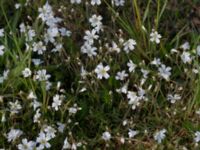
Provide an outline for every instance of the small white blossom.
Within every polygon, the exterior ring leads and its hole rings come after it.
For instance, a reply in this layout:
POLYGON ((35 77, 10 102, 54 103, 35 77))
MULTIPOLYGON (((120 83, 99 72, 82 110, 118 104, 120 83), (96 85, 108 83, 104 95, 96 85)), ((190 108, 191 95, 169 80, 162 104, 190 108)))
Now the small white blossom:
POLYGON ((131 91, 128 91, 127 97, 129 100, 128 104, 131 105, 133 110, 136 109, 137 105, 138 107, 140 103, 139 104, 139 99, 135 92, 131 91))
POLYGON ((125 71, 124 69, 123 71, 119 72, 117 72, 117 75, 115 77, 116 80, 121 80, 121 81, 125 80, 126 77, 128 77, 128 75, 125 71))
POLYGON ((10 108, 10 110, 11 114, 15 114, 19 113, 19 112, 22 108, 22 106, 20 104, 18 100, 14 101, 16 102, 9 102, 10 108))
POLYGON ((22 73, 25 79, 26 78, 28 77, 31 76, 32 73, 30 69, 29 68, 25 68, 22 72, 22 73))
POLYGON ((182 48, 185 52, 185 50, 189 50, 190 49, 190 45, 189 42, 186 42, 179 47, 182 48))
POLYGON ((50 138, 50 139, 55 137, 56 135, 55 136, 56 131, 53 127, 49 126, 48 126, 43 130, 46 132, 46 136, 50 138))
POLYGON ((160 38, 163 37, 159 34, 158 33, 157 31, 153 30, 152 31, 150 34, 150 41, 152 42, 156 42, 158 45, 160 42, 160 38))
POLYGON ((4 53, 4 50, 5 48, 2 44, 0 47, 0 55, 1 57, 4 53))
POLYGON ((128 53, 133 50, 135 49, 136 41, 132 39, 130 39, 123 44, 124 48, 124 50, 127 54, 128 53))
POLYGON ((140 132, 130 129, 129 128, 128 136, 129 134, 129 138, 133 138, 140 132))
POLYGON ((38 55, 39 55, 43 54, 46 50, 46 45, 45 47, 41 41, 37 43, 33 43, 33 51, 38 53, 38 55))
POLYGON ((33 150, 35 148, 36 144, 35 142, 31 141, 29 141, 25 138, 26 139, 22 139, 22 143, 17 145, 18 149, 21 150, 33 150))
POLYGON ((129 60, 129 63, 128 61, 127 65, 129 68, 129 72, 134 72, 136 67, 136 65, 131 61, 133 60, 129 60))
POLYGON ((22 135, 24 133, 19 129, 12 129, 8 132, 7 136, 8 142, 13 142, 14 141, 22 135))
POLYGON ((52 108, 53 108, 57 111, 58 111, 58 107, 61 106, 62 101, 59 95, 57 93, 53 98, 52 108))
POLYGON ((196 130, 195 135, 194 141, 197 143, 200 141, 200 132, 198 130, 197 132, 196 130))
POLYGON ((70 1, 73 5, 75 3, 80 4, 81 2, 81 0, 70 0, 70 1))
POLYGON ((36 142, 40 144, 39 147, 40 149, 44 149, 46 146, 46 148, 50 148, 51 146, 49 142, 50 138, 50 137, 47 136, 44 132, 40 132, 39 137, 37 137, 36 141, 38 141, 36 142))
POLYGON ((91 0, 91 5, 100 5, 101 4, 101 0, 91 0))
POLYGON ((154 139, 160 144, 162 141, 166 136, 165 133, 168 131, 165 129, 163 129, 159 131, 154 134, 154 139))
POLYGON ((44 81, 48 80, 51 76, 52 75, 47 74, 46 70, 44 69, 40 70, 38 70, 36 75, 36 79, 40 81, 44 81))
POLYGON ((182 97, 178 94, 173 94, 175 95, 169 94, 167 96, 167 100, 171 102, 173 104, 178 100, 182 99, 180 98, 182 97))
POLYGON ((184 51, 181 56, 181 58, 184 64, 185 63, 191 63, 192 59, 189 52, 184 51))
POLYGON ((100 64, 98 64, 95 70, 96 75, 97 73, 97 78, 102 79, 103 78, 108 79, 110 77, 108 73, 107 73, 110 69, 110 67, 109 66, 105 66, 105 68, 101 62, 100 64))
POLYGON ((86 30, 88 31, 85 31, 84 41, 85 39, 89 44, 93 44, 95 39, 98 39, 99 37, 100 36, 96 35, 96 30, 93 29, 92 31, 86 30))
POLYGON ((94 15, 91 15, 93 16, 89 19, 89 23, 90 22, 92 27, 101 26, 102 22, 101 23, 102 18, 103 17, 99 15, 98 17, 95 13, 94 15))
POLYGON ((102 139, 106 141, 109 141, 111 138, 111 134, 107 131, 105 131, 102 135, 102 139))
POLYGON ((4 35, 4 29, 0 29, 0 37, 3 37, 4 35))
POLYGON ((158 72, 159 70, 159 75, 165 79, 165 80, 169 80, 169 78, 171 74, 171 67, 167 67, 163 64, 159 67, 158 72))
POLYGON ((114 0, 115 7, 116 6, 124 6, 125 0, 114 0))

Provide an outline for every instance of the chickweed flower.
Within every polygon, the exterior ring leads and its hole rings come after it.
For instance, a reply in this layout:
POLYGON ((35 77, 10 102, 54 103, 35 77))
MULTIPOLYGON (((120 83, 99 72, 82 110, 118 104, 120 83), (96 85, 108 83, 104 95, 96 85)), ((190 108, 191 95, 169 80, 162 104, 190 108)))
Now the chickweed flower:
POLYGON ((154 43, 159 44, 160 42, 160 40, 162 36, 160 34, 159 35, 157 31, 153 30, 152 31, 150 34, 150 41, 152 42, 156 42, 154 43))
POLYGON ((154 134, 154 139, 160 144, 162 141, 166 136, 165 133, 168 131, 165 129, 163 129, 159 131, 154 134))
POLYGON ((136 41, 132 39, 130 39, 123 44, 124 48, 124 50, 127 54, 128 53, 133 50, 135 49, 136 41))
POLYGON ((25 68, 22 72, 22 73, 25 79, 26 78, 28 77, 31 76, 32 73, 30 69, 29 68, 25 68))
POLYGON ((197 143, 200 141, 200 132, 198 130, 197 132, 196 130, 195 135, 194 141, 197 143))
POLYGON ((102 79, 103 78, 107 79, 111 76, 107 73, 110 69, 110 67, 108 65, 104 67, 102 63, 100 63, 100 65, 99 63, 95 69, 95 73, 97 74, 97 78, 102 79))
POLYGON ((102 139, 106 141, 109 141, 111 138, 111 134, 107 131, 105 131, 102 135, 102 139))

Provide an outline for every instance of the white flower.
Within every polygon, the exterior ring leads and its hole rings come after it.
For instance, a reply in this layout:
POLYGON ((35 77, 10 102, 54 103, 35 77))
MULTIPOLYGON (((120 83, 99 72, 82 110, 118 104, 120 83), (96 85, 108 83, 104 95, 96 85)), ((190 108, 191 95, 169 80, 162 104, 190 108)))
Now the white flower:
POLYGON ((0 29, 0 37, 3 37, 4 35, 4 29, 0 29))
POLYGON ((36 144, 36 143, 32 141, 28 141, 25 137, 25 139, 22 139, 22 144, 18 144, 17 146, 19 150, 33 150, 35 148, 36 144))
POLYGON ((142 75, 143 73, 143 78, 147 79, 149 72, 148 70, 142 69, 141 68, 142 75))
POLYGON ((38 55, 39 55, 43 54, 46 50, 46 45, 45 47, 41 41, 37 43, 33 43, 33 51, 38 53, 38 55))
POLYGON ((51 76, 52 75, 47 74, 46 70, 44 69, 40 70, 38 70, 36 75, 36 79, 40 81, 44 81, 48 80, 51 76))
POLYGON ((182 99, 180 98, 182 97, 178 94, 173 94, 175 95, 169 94, 167 96, 167 100, 171 102, 173 104, 178 100, 182 99))
POLYGON ((133 60, 129 60, 129 63, 128 61, 127 65, 129 68, 129 72, 134 72, 136 67, 136 65, 131 61, 133 60))
POLYGON ((86 30, 88 31, 85 31, 84 41, 85 39, 89 44, 93 44, 95 39, 98 39, 99 37, 100 36, 96 35, 96 30, 93 29, 92 31, 86 30))
POLYGON ((128 92, 127 97, 129 100, 128 104, 131 105, 133 110, 136 109, 136 106, 139 106, 140 102, 139 104, 139 99, 135 92, 129 91, 128 92))
POLYGON ((57 93, 53 98, 52 108, 53 108, 57 111, 58 111, 58 107, 61 106, 62 101, 59 95, 57 93))
POLYGON ((197 55, 200 56, 200 45, 198 45, 197 48, 197 55))
POLYGON ((50 139, 51 138, 47 136, 44 132, 40 132, 39 137, 37 137, 36 141, 38 141, 36 142, 40 144, 39 147, 40 149, 44 149, 46 146, 46 148, 50 148, 51 146, 49 142, 48 142, 50 139))
POLYGON ((102 134, 102 139, 106 141, 109 141, 111 138, 111 134, 107 131, 102 134))
POLYGON ((57 27, 50 27, 49 29, 48 27, 47 33, 49 36, 54 38, 55 37, 59 36, 59 31, 57 27))
POLYGON ((4 70, 3 75, 4 80, 8 79, 8 75, 10 71, 11 70, 4 70))
POLYGON ((70 1, 73 5, 75 3, 80 4, 81 2, 81 0, 70 0, 70 1))
POLYGON ((16 3, 15 6, 16 9, 18 9, 22 6, 21 5, 20 3, 16 3))
POLYGON ((34 112, 38 107, 42 106, 40 105, 42 104, 34 99, 32 103, 31 103, 34 109, 34 112))
POLYGON ((66 125, 62 123, 58 122, 57 123, 58 127, 58 131, 61 133, 63 133, 66 125))
POLYGON ((2 44, 0 47, 0 55, 1 57, 4 53, 4 50, 5 48, 2 44))
POLYGON ((63 28, 59 28, 59 31, 62 36, 68 36, 68 38, 71 34, 71 31, 67 30, 66 28, 62 27, 63 28))
POLYGON ((45 5, 41 8, 38 9, 39 12, 39 16, 37 17, 41 18, 44 22, 46 21, 51 17, 53 17, 52 7, 49 5, 48 0, 45 5))
POLYGON ((31 76, 32 73, 30 69, 29 68, 25 68, 22 72, 22 73, 25 79, 26 78, 28 77, 31 76))
POLYGON ((115 7, 116 6, 124 6, 125 0, 114 0, 115 7))
POLYGON ((100 5, 101 4, 101 0, 91 0, 91 5, 100 5))
POLYGON ((134 138, 135 136, 136 135, 140 132, 130 129, 129 128, 128 136, 129 134, 129 138, 134 138))
POLYGON ((165 80, 169 80, 169 78, 171 74, 170 70, 171 72, 171 67, 167 67, 163 64, 158 68, 159 74, 159 75, 163 77, 165 80))
POLYGON ((90 22, 92 27, 101 26, 102 22, 101 23, 102 18, 103 17, 99 15, 98 17, 95 13, 94 15, 91 15, 93 16, 89 19, 89 23, 90 22))
POLYGON ((56 135, 55 136, 56 131, 53 127, 49 126, 48 126, 43 130, 46 132, 46 136, 50 138, 50 139, 55 137, 56 135))
POLYGON ((191 63, 192 59, 189 52, 186 52, 184 51, 181 56, 181 58, 184 64, 185 63, 191 63))
POLYGON ((161 65, 161 62, 159 58, 154 58, 154 59, 151 63, 152 65, 156 65, 157 66, 161 65))
POLYGON ((88 55, 88 57, 92 57, 97 55, 97 51, 96 53, 97 48, 92 46, 88 43, 86 42, 81 48, 81 52, 88 55))
POLYGON ((98 64, 95 70, 96 75, 97 73, 97 78, 102 79, 104 77, 106 79, 108 79, 110 77, 108 73, 107 73, 110 69, 110 67, 108 65, 104 67, 102 63, 98 64))
POLYGON ((42 59, 35 59, 33 58, 32 60, 33 64, 37 66, 43 63, 44 62, 40 60, 42 59))
POLYGON ((154 134, 154 139, 160 144, 165 137, 166 137, 165 133, 167 132, 166 129, 163 129, 159 131, 154 134))
POLYGON ((28 94, 27 99, 37 99, 36 95, 32 92, 34 91, 30 91, 29 96, 28 94))
POLYGON ((194 141, 197 143, 200 141, 200 132, 198 130, 197 132, 196 130, 195 135, 194 141))
POLYGON ((77 113, 78 109, 75 107, 70 107, 69 109, 69 113, 70 115, 75 114, 77 113))
POLYGON ((38 109, 37 108, 36 113, 34 116, 33 121, 34 123, 39 122, 37 123, 41 122, 39 120, 41 116, 40 109, 38 109))
POLYGON ((115 92, 122 93, 126 94, 128 89, 128 85, 129 81, 125 83, 121 88, 115 90, 117 91, 115 92))
POLYGON ((189 42, 186 42, 179 47, 182 48, 185 52, 185 50, 189 50, 190 49, 190 45, 189 42))
POLYGON ((135 49, 136 41, 132 39, 130 39, 123 44, 124 48, 124 50, 127 54, 128 53, 133 50, 135 49))
POLYGON ((152 42, 156 42, 158 45, 160 42, 160 38, 163 37, 159 34, 158 33, 157 31, 152 30, 152 32, 150 34, 150 41, 152 42))
POLYGON ((115 52, 119 53, 121 51, 117 44, 113 41, 112 42, 112 47, 109 47, 109 51, 111 52, 115 52))
POLYGON ((20 105, 18 100, 14 101, 16 102, 9 102, 11 114, 15 114, 20 112, 18 111, 22 109, 22 106, 20 105))
POLYGON ((64 141, 64 143, 62 149, 70 149, 71 147, 70 143, 68 142, 68 138, 66 137, 64 141))
POLYGON ((19 129, 11 129, 7 135, 8 142, 10 142, 14 141, 22 135, 24 133, 19 129))
POLYGON ((119 72, 117 72, 117 75, 115 77, 116 80, 121 80, 121 81, 125 80, 126 77, 128 77, 128 75, 125 71, 124 69, 123 71, 119 72))
POLYGON ((34 30, 33 29, 29 29, 26 37, 26 41, 32 41, 33 40, 33 36, 34 38, 36 34, 34 30))

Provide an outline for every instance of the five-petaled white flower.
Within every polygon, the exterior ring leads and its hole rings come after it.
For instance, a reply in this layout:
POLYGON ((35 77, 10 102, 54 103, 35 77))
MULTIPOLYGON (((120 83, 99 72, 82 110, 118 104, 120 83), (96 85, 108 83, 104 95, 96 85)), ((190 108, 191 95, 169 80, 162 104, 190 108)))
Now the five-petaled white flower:
POLYGON ((127 54, 128 53, 133 50, 135 49, 136 41, 132 39, 130 39, 123 44, 124 48, 124 50, 127 54))
POLYGON ((22 139, 22 143, 17 145, 18 149, 21 150, 33 150, 35 148, 36 144, 35 142, 31 141, 29 141, 25 138, 26 139, 22 139))
POLYGON ((166 136, 165 133, 168 131, 165 129, 163 129, 159 131, 154 134, 154 139, 160 144, 162 141, 166 136))
POLYGON ((58 111, 58 107, 61 106, 62 101, 59 95, 57 93, 53 98, 52 108, 53 108, 57 111, 58 111))
POLYGON ((102 79, 103 78, 108 79, 110 77, 108 73, 107 73, 110 69, 110 67, 108 65, 104 67, 102 63, 100 63, 100 65, 99 63, 95 69, 95 73, 97 74, 97 78, 102 79))
POLYGON ((178 100, 182 99, 180 98, 182 97, 178 94, 173 94, 175 95, 169 94, 167 96, 167 100, 171 102, 173 104, 178 100))
POLYGON ((198 130, 197 132, 196 130, 195 135, 194 141, 197 143, 200 141, 200 132, 198 130))
POLYGON ((101 0, 91 0, 91 5, 100 5, 101 4, 101 0))
POLYGON ((102 139, 106 141, 109 141, 111 138, 111 134, 107 131, 105 131, 102 135, 102 139))
POLYGON ((150 34, 150 41, 152 42, 156 42, 158 45, 160 42, 160 38, 163 37, 159 34, 158 33, 157 31, 153 30, 152 31, 150 34))
POLYGON ((163 64, 158 68, 159 74, 160 76, 164 78, 164 79, 168 81, 171 74, 171 67, 167 67, 163 64))
POLYGON ((30 69, 29 68, 25 68, 22 72, 22 73, 25 79, 26 78, 28 77, 31 76, 32 73, 30 69))

